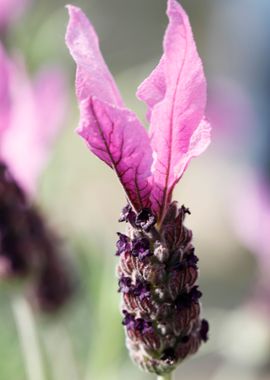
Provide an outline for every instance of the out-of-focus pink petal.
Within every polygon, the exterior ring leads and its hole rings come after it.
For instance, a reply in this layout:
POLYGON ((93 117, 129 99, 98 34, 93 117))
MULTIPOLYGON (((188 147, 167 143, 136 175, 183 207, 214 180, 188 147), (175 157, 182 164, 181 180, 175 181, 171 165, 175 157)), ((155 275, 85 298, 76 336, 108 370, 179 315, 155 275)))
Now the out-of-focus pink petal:
POLYGON ((155 160, 153 168, 153 190, 151 196, 152 208, 161 219, 167 207, 174 186, 181 177, 191 158, 202 151, 201 146, 207 146, 209 137, 209 125, 205 123, 200 124, 203 119, 206 105, 206 82, 201 61, 198 54, 187 15, 180 5, 176 0, 168 0, 167 14, 169 18, 169 25, 165 34, 164 43, 164 53, 161 63, 139 90, 139 96, 145 100, 152 111, 151 116, 151 127, 150 131, 151 143, 154 152, 155 160), (153 96, 150 95, 154 87, 153 96), (202 136, 203 142, 199 141, 202 136))
POLYGON ((211 124, 215 126, 213 133, 213 138, 215 142, 219 142, 223 145, 226 144, 233 148, 233 144, 237 150, 239 145, 240 144, 246 147, 255 125, 260 121, 256 120, 255 106, 250 93, 242 86, 234 80, 223 77, 212 82, 209 90, 207 110, 206 115, 211 124), (231 144, 233 138, 234 141, 238 140, 237 143, 231 144))
MULTIPOLYGON (((59 131, 65 117, 67 101, 65 79, 64 74, 57 68, 47 68, 40 71, 37 76, 34 84, 35 98, 36 103, 39 108, 40 120, 46 121, 46 128, 41 128, 38 136, 41 145, 43 141, 50 145, 54 140, 59 131)), ((45 154, 47 149, 45 148, 45 154)))
POLYGON ((62 124, 65 104, 65 92, 62 72, 50 71, 44 72, 39 76, 34 84, 30 82, 22 67, 14 66, 12 76, 12 104, 10 124, 1 137, 1 158, 8 165, 11 172, 20 184, 29 195, 33 195, 36 189, 38 177, 46 162, 48 157, 48 152, 56 134, 62 124))
POLYGON ((78 132, 86 141, 91 151, 115 170, 129 198, 135 209, 139 210, 143 207, 149 206, 151 166, 152 162, 152 152, 148 136, 145 130, 134 114, 123 106, 123 102, 113 79, 104 61, 99 49, 98 38, 91 24, 81 10, 73 6, 68 6, 70 18, 66 35, 66 43, 77 65, 76 84, 76 92, 80 104, 81 118, 78 132))
POLYGON ((149 197, 151 189, 151 185, 149 181, 151 164, 151 150, 148 136, 144 128, 142 127, 135 114, 128 110, 111 105, 96 98, 92 97, 81 102, 81 123, 78 131, 81 136, 86 140, 89 147, 92 152, 114 169, 129 198, 135 209, 140 210, 141 208, 149 206, 149 197))
POLYGON ((10 86, 10 65, 9 60, 4 51, 0 43, 0 134, 8 127, 9 123, 11 107, 10 86))
POLYGON ((258 262, 262 272, 270 272, 270 185, 261 177, 256 173, 249 173, 247 177, 243 179, 238 187, 234 203, 235 204, 233 216, 233 220, 235 231, 244 245, 253 253, 257 256, 258 262))
POLYGON ((69 5, 68 8, 70 18, 66 34, 66 42, 71 54, 77 65, 76 82, 76 90, 77 96, 80 101, 90 96, 95 96, 111 104, 123 106, 122 100, 116 85, 101 54, 97 35, 93 27, 83 12, 77 7, 69 5))
POLYGON ((15 21, 18 16, 23 12, 27 5, 29 1, 30 0, 0 0, 0 30, 5 28, 9 26, 9 24, 15 21))

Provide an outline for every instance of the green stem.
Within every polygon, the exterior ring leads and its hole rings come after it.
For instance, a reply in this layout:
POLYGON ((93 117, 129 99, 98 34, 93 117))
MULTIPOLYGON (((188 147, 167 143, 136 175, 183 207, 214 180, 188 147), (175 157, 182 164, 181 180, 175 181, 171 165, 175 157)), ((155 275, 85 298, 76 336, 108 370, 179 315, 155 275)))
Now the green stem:
POLYGON ((158 376, 157 380, 173 380, 174 377, 172 371, 171 373, 165 374, 161 376, 158 376))
POLYGON ((34 317, 31 308, 26 300, 22 297, 17 297, 12 302, 12 306, 15 320, 23 354, 24 358, 27 375, 28 380, 46 380, 42 356, 40 349, 39 340, 34 317))

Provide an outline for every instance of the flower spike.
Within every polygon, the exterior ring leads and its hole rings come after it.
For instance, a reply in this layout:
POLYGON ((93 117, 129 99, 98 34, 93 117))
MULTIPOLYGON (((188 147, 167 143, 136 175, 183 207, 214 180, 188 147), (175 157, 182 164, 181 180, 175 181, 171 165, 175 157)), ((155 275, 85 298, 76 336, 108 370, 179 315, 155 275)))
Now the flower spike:
POLYGON ((139 87, 137 94, 148 106, 147 117, 150 123, 150 137, 146 132, 134 114, 125 108, 116 86, 99 50, 98 40, 94 29, 80 9, 68 5, 70 19, 66 36, 66 42, 77 65, 76 91, 81 113, 79 133, 86 141, 91 151, 115 170, 129 198, 128 204, 122 211, 119 221, 127 224, 127 234, 118 234, 116 255, 119 259, 117 271, 122 302, 121 306, 127 346, 131 357, 141 368, 162 376, 174 370, 178 364, 188 356, 195 353, 208 337, 208 324, 201 316, 200 299, 202 295, 197 286, 198 272, 198 260, 192 242, 192 231, 184 226, 185 215, 191 212, 184 206, 179 208, 176 202, 171 202, 173 188, 182 176, 192 158, 202 153, 210 143, 210 126, 204 118, 206 99, 206 84, 201 61, 198 55, 187 15, 176 0, 168 0, 167 12, 169 23, 164 40, 164 53, 158 65, 147 79, 139 87))

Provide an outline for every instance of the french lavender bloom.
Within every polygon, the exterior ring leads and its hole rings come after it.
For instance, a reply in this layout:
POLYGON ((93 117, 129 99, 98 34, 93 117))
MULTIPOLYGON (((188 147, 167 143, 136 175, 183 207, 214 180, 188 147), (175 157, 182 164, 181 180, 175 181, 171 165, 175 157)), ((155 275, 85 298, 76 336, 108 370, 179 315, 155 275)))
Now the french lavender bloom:
POLYGON ((44 309, 49 310, 54 309, 64 303, 71 293, 70 273, 67 272, 67 267, 59 240, 47 225, 43 217, 33 204, 38 178, 47 160, 49 151, 63 120, 65 103, 64 98, 64 84, 62 76, 55 70, 42 72, 34 83, 30 82, 23 68, 11 60, 0 45, 0 210, 0 279, 22 276, 31 276, 34 284, 34 294, 40 306, 44 309))
POLYGON ((119 221, 127 223, 127 234, 118 233, 117 245, 119 289, 122 295, 122 311, 128 349, 132 358, 141 368, 160 375, 170 373, 184 358, 197 351, 202 341, 207 341, 208 323, 200 318, 200 292, 196 283, 198 275, 197 259, 192 242, 192 232, 183 225, 189 210, 183 206, 179 208, 176 202, 172 202, 173 189, 184 173, 191 159, 201 154, 210 143, 210 126, 204 118, 206 102, 206 82, 201 61, 198 55, 187 15, 176 0, 168 0, 167 13, 169 20, 163 43, 164 52, 158 65, 138 89, 137 96, 148 105, 147 117, 150 124, 149 135, 134 113, 125 107, 121 96, 100 52, 98 38, 93 27, 79 8, 69 5, 68 9, 70 18, 66 35, 66 43, 77 65, 76 82, 76 92, 81 114, 78 132, 86 141, 89 149, 115 171, 127 195, 129 203, 123 210, 119 221))

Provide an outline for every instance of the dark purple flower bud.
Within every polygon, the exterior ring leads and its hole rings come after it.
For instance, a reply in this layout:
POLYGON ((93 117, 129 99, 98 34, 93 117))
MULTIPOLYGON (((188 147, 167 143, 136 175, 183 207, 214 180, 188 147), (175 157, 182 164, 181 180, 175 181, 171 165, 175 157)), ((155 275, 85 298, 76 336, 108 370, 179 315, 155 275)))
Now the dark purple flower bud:
POLYGON ((131 206, 128 203, 123 209, 120 215, 119 222, 125 222, 123 221, 130 223, 133 227, 135 224, 136 214, 133 210, 131 206))
POLYGON ((191 244, 190 246, 187 250, 184 255, 184 262, 186 265, 187 266, 194 266, 192 267, 197 268, 197 264, 199 260, 199 259, 195 254, 195 249, 191 244))
POLYGON ((145 208, 141 210, 136 217, 135 222, 136 227, 137 227, 147 232, 149 232, 151 228, 155 225, 156 221, 157 221, 155 215, 153 215, 153 214, 149 208, 145 208))
POLYGON ((119 281, 118 283, 119 287, 118 291, 124 293, 129 293, 132 289, 132 281, 130 277, 122 277, 119 281))
POLYGON ((186 214, 191 215, 191 213, 189 209, 190 208, 187 208, 183 205, 182 204, 180 211, 181 209, 182 214, 185 215, 186 214))
POLYGON ((129 252, 131 249, 131 243, 129 237, 125 235, 118 232, 117 234, 119 237, 119 239, 116 244, 117 249, 116 254, 116 256, 118 256, 122 253, 125 252, 129 252))
POLYGON ((193 302, 194 301, 198 301, 202 296, 202 292, 200 291, 198 286, 194 286, 190 291, 188 294, 189 294, 193 302))
POLYGON ((150 247, 150 243, 148 239, 146 238, 135 238, 132 242, 132 255, 139 258, 141 260, 142 260, 146 257, 151 255, 150 247))
POLYGON ((208 320, 207 322, 204 318, 201 322, 200 335, 202 340, 205 342, 208 340, 209 325, 208 320))
POLYGON ((145 323, 144 319, 140 318, 137 318, 136 320, 135 318, 134 329, 139 332, 143 332, 145 324, 145 323))
POLYGON ((175 352, 173 348, 168 348, 164 350, 161 357, 161 360, 170 363, 168 364, 173 364, 173 363, 176 359, 176 357, 175 352))
POLYGON ((135 318, 125 310, 123 310, 124 317, 122 321, 122 324, 129 330, 134 329, 135 325, 135 318))
POLYGON ((149 334, 150 332, 150 334, 154 332, 154 329, 152 323, 149 321, 144 321, 143 332, 145 334, 149 334))
POLYGON ((184 293, 178 296, 178 297, 175 302, 177 309, 181 310, 179 309, 190 307, 193 302, 197 302, 202 295, 203 294, 199 291, 197 286, 194 286, 188 293, 184 293))
POLYGON ((137 281, 132 291, 134 295, 135 296, 139 297, 140 300, 143 300, 144 298, 149 297, 150 293, 150 286, 147 282, 137 281))
POLYGON ((153 331, 152 323, 149 321, 147 321, 142 318, 136 318, 125 310, 123 310, 124 318, 123 317, 122 324, 129 330, 133 330, 142 333, 146 334, 147 333, 152 333, 153 331))

